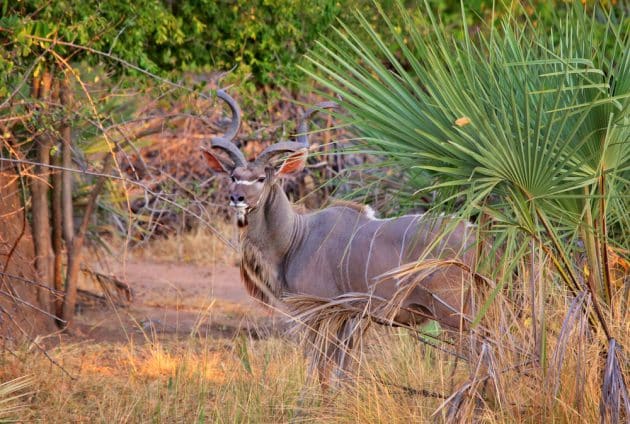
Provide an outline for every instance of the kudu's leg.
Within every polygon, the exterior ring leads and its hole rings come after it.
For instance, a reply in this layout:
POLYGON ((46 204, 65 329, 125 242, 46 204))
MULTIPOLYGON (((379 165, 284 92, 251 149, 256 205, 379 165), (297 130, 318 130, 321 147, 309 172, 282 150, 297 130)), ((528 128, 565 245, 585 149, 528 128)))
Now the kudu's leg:
POLYGON ((339 384, 350 379, 352 371, 356 362, 353 352, 357 339, 360 335, 356 333, 360 331, 359 322, 360 318, 346 318, 340 325, 336 334, 328 339, 323 354, 317 365, 317 370, 320 384, 323 392, 326 393, 332 388, 336 388, 339 384))
POLYGON ((354 356, 354 351, 356 339, 359 335, 356 332, 361 330, 358 328, 359 322, 359 318, 349 318, 340 329, 337 336, 338 341, 337 350, 335 358, 335 378, 337 383, 352 377, 352 371, 356 363, 356 359, 354 356))
MULTIPOLYGON (((312 334, 310 347, 314 349, 308 356, 310 361, 308 377, 306 382, 299 395, 295 418, 297 419, 303 415, 303 410, 314 378, 317 378, 322 394, 322 404, 327 405, 331 404, 333 399, 331 395, 341 382, 349 378, 355 361, 352 352, 355 345, 357 326, 360 318, 343 318, 340 323, 336 332, 324 335, 320 334, 323 338, 316 337, 312 334), (319 338, 323 343, 316 343, 319 338)), ((308 331, 323 331, 311 329, 308 331)))

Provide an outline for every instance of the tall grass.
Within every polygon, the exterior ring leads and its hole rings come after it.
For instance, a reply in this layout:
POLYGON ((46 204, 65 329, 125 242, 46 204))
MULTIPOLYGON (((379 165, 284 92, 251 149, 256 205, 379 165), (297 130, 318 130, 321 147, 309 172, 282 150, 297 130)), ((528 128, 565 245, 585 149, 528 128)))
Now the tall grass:
MULTIPOLYGON (((198 265, 212 266, 218 263, 236 264, 238 260, 236 253, 223 243, 212 233, 201 227, 197 227, 189 231, 170 234, 163 238, 158 238, 145 242, 141 245, 128 249, 123 240, 114 240, 114 246, 117 251, 128 250, 130 257, 137 260, 158 261, 174 261, 198 265)), ((234 224, 218 222, 214 224, 222 234, 231 235, 234 240, 238 237, 234 233, 234 224)))
MULTIPOLYGON (((64 371, 25 346, 0 359, 0 380, 5 381, 27 374, 32 376, 27 388, 20 389, 24 395, 11 401, 16 409, 4 418, 30 422, 191 422, 266 422, 381 423, 444 421, 449 413, 449 407, 442 407, 450 394, 467 383, 475 370, 475 364, 456 363, 450 355, 421 343, 407 330, 375 328, 365 336, 362 360, 351 381, 328 393, 322 393, 317 384, 306 380, 306 363, 297 343, 281 338, 254 340, 240 336, 233 340, 189 337, 148 336, 145 344, 67 343, 48 352, 64 371)), ((491 333, 499 341, 492 353, 501 394, 492 401, 488 394, 493 388, 480 385, 469 392, 474 401, 459 411, 459 422, 476 420, 491 423, 522 422, 569 422, 590 423, 598 421, 602 369, 601 344, 594 336, 583 313, 573 314, 575 303, 559 287, 547 293, 546 303, 555 310, 549 317, 548 340, 552 366, 545 370, 529 356, 534 348, 522 342, 530 336, 529 315, 493 319, 491 333), (566 326, 564 320, 573 315, 577 322, 566 326)), ((620 344, 630 343, 630 322, 626 320, 615 324, 612 330, 621 335, 620 344)))

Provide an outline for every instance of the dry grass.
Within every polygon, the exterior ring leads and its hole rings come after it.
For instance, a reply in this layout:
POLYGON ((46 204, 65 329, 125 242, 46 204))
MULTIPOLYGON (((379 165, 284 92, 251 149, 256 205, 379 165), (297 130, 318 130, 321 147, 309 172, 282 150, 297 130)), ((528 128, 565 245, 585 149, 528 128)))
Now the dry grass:
MULTIPOLYGON (((240 337, 236 340, 218 339, 151 340, 144 345, 80 344, 63 344, 51 351, 51 356, 77 379, 73 380, 46 359, 26 346, 2 357, 1 381, 27 375, 32 376, 31 394, 17 400, 22 408, 11 416, 24 421, 67 422, 288 422, 344 422, 378 423, 443 421, 449 412, 449 407, 439 409, 447 396, 468 383, 476 368, 460 361, 456 368, 453 357, 420 343, 411 333, 402 329, 384 331, 371 329, 363 342, 362 361, 352 384, 323 396, 317 385, 306 381, 306 363, 296 343, 276 338, 256 341, 240 337)), ((470 390, 463 390, 463 399, 472 401, 460 403, 459 420, 467 423, 475 417, 481 422, 496 423, 515 422, 532 423, 543 422, 590 423, 598 421, 602 368, 602 342, 591 334, 587 323, 578 318, 562 339, 562 323, 571 305, 558 291, 547 295, 557 308, 546 329, 548 358, 546 368, 534 361, 515 368, 516 363, 535 357, 533 344, 520 333, 528 324, 515 320, 510 327, 492 335, 499 343, 490 343, 496 379, 487 387, 479 383, 470 390), (493 394, 493 384, 501 388, 501 395, 493 394)), ((616 334, 625 334, 627 338, 618 341, 625 346, 630 343, 630 324, 627 319, 616 322, 616 334)))
MULTIPOLYGON (((0 392, 0 416, 28 422, 216 422, 220 423, 257 422, 379 423, 448 421, 498 423, 591 423, 599 421, 602 380, 607 346, 602 337, 591 328, 580 303, 555 282, 553 273, 545 269, 537 274, 536 286, 545 288, 530 299, 530 279, 526 272, 515 283, 509 298, 500 292, 473 333, 475 350, 480 355, 469 363, 425 344, 412 331, 371 326, 352 356, 360 361, 353 378, 330 392, 323 394, 316 382, 307 379, 307 363, 297 342, 274 337, 257 341, 242 337, 233 340, 191 337, 177 339, 167 334, 148 336, 145 344, 62 343, 49 351, 50 356, 75 378, 69 377, 31 346, 23 345, 0 356, 0 383, 26 376, 31 379, 29 386, 12 393, 11 410, 4 410, 0 392), (485 338, 484 346, 479 342, 481 333, 485 338)), ((177 251, 181 259, 208 264, 206 258, 228 253, 208 234, 195 233, 176 239, 157 241, 134 254, 149 255, 154 260, 162 252, 172 260, 172 252, 177 251)), ((612 315, 611 328, 621 346, 630 347, 630 314, 624 306, 626 284, 623 279, 615 287, 613 308, 605 313, 612 315)), ((622 375, 630 375, 627 352, 621 352, 618 359, 622 375)), ((321 331, 336 333, 335 329, 322 322, 321 331)))
MULTIPOLYGON (((238 263, 238 256, 236 250, 230 248, 216 237, 213 232, 201 226, 189 232, 171 234, 165 238, 154 239, 131 249, 129 253, 131 258, 154 261, 174 261, 205 266, 209 266, 219 263, 238 263)), ((234 244, 238 244, 238 237, 234 224, 217 220, 214 224, 215 229, 227 238, 233 240, 234 244)), ((123 246, 122 240, 116 245, 123 246)))
POLYGON ((41 356, 33 353, 26 346, 14 355, 3 356, 1 377, 3 381, 22 375, 32 375, 33 382, 30 388, 35 393, 22 400, 22 409, 11 417, 26 422, 193 422, 232 422, 236 421, 277 422, 290 418, 291 406, 297 397, 303 369, 298 350, 276 340, 246 343, 248 352, 261 351, 263 355, 251 355, 251 374, 244 369, 242 355, 232 347, 212 340, 189 339, 184 341, 147 344, 143 346, 102 344, 70 344, 53 350, 50 355, 73 376, 74 380, 41 356))

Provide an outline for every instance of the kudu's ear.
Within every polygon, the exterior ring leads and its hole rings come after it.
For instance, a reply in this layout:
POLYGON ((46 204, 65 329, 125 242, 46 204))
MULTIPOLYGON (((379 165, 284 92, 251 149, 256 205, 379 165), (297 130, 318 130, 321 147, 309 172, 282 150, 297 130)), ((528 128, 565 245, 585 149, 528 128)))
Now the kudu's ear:
POLYGON ((225 159, 220 156, 216 155, 211 151, 206 149, 202 149, 202 152, 210 168, 216 172, 229 173, 234 169, 234 164, 227 159, 225 159))
POLYGON ((308 149, 304 148, 305 149, 300 149, 290 154, 284 161, 280 167, 276 172, 277 176, 289 175, 300 171, 304 169, 306 162, 308 154, 308 149))

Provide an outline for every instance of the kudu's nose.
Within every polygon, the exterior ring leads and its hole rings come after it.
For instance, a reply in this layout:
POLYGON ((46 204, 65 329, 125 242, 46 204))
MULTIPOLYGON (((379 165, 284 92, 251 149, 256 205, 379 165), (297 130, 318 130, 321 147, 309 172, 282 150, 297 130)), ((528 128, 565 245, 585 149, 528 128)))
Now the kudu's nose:
POLYGON ((231 194, 230 197, 231 202, 237 204, 244 201, 245 199, 243 195, 239 194, 231 194))

